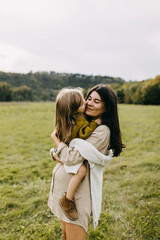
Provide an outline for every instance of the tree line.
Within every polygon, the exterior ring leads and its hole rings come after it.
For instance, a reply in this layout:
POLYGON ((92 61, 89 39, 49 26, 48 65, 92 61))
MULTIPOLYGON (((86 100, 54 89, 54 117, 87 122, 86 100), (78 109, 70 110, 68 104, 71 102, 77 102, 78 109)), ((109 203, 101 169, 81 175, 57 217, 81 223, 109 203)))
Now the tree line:
POLYGON ((127 82, 120 78, 115 78, 107 76, 98 76, 78 74, 61 73, 51 72, 38 72, 34 73, 30 72, 26 74, 14 73, 0 72, 0 101, 55 101, 56 96, 59 90, 65 87, 81 87, 84 91, 84 96, 88 89, 98 84, 107 84, 117 93, 119 103, 138 104, 160 104, 160 75, 153 79, 145 80, 140 82, 134 81, 127 82))
POLYGON ((160 74, 153 79, 150 79, 139 82, 125 82, 122 86, 117 89, 117 93, 119 101, 119 103, 136 104, 142 104, 149 105, 147 104, 155 105, 159 105, 160 103, 160 74))

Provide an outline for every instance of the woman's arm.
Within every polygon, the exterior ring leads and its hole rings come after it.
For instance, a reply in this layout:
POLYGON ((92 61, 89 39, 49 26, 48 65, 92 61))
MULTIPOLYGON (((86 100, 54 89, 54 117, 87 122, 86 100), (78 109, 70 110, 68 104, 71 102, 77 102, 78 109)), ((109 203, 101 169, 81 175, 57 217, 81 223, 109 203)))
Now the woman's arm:
POLYGON ((79 151, 81 155, 82 156, 92 165, 94 164, 103 166, 107 166, 110 162, 112 159, 113 155, 113 151, 111 149, 109 150, 108 151, 107 155, 102 153, 103 152, 98 151, 92 144, 84 140, 79 138, 76 138, 71 141, 69 146, 74 148, 74 149, 79 151))
MULTIPOLYGON (((107 149, 109 144, 110 138, 110 131, 108 127, 104 125, 100 125, 93 131, 90 137, 85 140, 89 142, 96 147, 98 151, 102 152, 105 154, 107 153, 107 149)), ((60 158, 63 163, 67 165, 74 165, 76 164, 84 161, 84 158, 80 155, 79 151, 72 149, 74 148, 69 147, 65 144, 62 142, 58 143, 57 154, 60 158)))

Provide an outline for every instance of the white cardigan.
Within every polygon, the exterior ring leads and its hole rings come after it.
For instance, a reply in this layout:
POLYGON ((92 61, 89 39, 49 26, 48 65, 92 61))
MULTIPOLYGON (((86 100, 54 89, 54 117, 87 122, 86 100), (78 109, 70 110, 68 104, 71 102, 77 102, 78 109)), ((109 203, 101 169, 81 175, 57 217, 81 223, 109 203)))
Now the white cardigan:
MULTIPOLYGON (((90 183, 91 193, 92 207, 92 211, 94 230, 98 224, 98 220, 100 215, 101 210, 102 194, 103 171, 104 166, 107 166, 110 162, 112 158, 113 154, 112 150, 109 150, 107 156, 98 151, 92 144, 84 140, 79 138, 75 138, 70 142, 69 147, 73 148, 75 150, 79 151, 79 152, 83 158, 84 158, 89 161, 88 162, 90 167, 90 183)), ((81 163, 71 166, 64 164, 64 166, 66 173, 72 173, 76 174, 82 163, 81 163)), ((53 155, 51 154, 54 150, 54 148, 53 147, 50 152, 51 156, 53 155)))

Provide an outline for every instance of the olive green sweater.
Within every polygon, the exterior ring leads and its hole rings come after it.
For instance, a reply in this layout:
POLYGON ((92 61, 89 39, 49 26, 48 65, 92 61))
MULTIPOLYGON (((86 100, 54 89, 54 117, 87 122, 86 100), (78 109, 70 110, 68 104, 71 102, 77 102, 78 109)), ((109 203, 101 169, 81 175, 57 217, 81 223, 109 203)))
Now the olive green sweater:
POLYGON ((76 138, 87 139, 95 129, 98 125, 93 119, 91 122, 87 121, 83 113, 82 116, 81 116, 77 119, 76 124, 73 129, 72 132, 71 139, 76 138))

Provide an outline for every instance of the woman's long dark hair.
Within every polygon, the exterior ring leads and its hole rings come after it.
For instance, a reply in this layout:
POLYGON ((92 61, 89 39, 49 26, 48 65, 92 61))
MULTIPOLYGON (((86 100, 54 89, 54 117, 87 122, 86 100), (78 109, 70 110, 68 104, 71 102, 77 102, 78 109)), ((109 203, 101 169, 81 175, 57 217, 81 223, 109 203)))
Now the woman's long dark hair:
POLYGON ((102 114, 102 119, 101 117, 102 123, 102 124, 107 125, 109 128, 111 133, 110 138, 110 147, 113 151, 114 152, 114 156, 119 156, 122 150, 125 146, 122 142, 118 115, 117 104, 117 96, 109 86, 100 84, 101 85, 97 85, 90 90, 87 94, 86 99, 87 100, 90 95, 93 91, 96 91, 100 96, 102 101, 103 101, 105 108, 106 111, 102 114))

